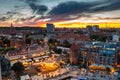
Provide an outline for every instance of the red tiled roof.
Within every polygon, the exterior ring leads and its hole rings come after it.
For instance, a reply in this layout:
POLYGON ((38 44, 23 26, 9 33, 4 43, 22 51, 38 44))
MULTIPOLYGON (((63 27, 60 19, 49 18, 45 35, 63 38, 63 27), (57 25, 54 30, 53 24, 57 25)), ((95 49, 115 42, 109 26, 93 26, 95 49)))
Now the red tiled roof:
POLYGON ((68 34, 66 35, 62 35, 58 36, 58 39, 68 39, 73 38, 77 40, 86 41, 90 41, 90 38, 84 35, 80 35, 72 34, 68 34))
POLYGON ((100 35, 105 36, 105 33, 103 32, 91 32, 90 35, 100 35))

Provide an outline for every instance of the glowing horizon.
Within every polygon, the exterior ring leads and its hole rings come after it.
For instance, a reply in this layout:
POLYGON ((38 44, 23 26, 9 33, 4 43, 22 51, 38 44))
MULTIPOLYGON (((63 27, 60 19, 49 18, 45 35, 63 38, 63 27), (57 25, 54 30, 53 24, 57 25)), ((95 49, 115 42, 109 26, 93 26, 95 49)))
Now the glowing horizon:
MULTIPOLYGON (((120 23, 118 22, 108 22, 94 23, 85 23, 77 22, 71 23, 67 22, 69 23, 59 22, 50 22, 54 24, 56 28, 86 28, 87 25, 99 25, 100 28, 120 28, 120 23)), ((46 27, 46 23, 48 22, 39 22, 35 25, 30 25, 18 24, 20 25, 13 23, 13 26, 18 27, 22 27, 26 26, 31 27, 46 27)), ((2 25, 0 25, 2 27, 10 27, 10 25, 11 23, 6 24, 6 23, 2 25)))

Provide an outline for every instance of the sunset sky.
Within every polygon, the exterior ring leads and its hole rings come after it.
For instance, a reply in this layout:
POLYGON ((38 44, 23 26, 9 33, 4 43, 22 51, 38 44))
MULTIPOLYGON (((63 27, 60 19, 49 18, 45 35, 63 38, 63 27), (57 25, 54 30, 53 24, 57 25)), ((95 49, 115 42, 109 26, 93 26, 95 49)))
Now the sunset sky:
POLYGON ((57 27, 72 27, 76 28, 80 27, 84 27, 87 25, 92 25, 96 24, 100 25, 101 28, 107 27, 114 28, 120 28, 120 0, 0 0, 0 25, 1 27, 8 26, 6 27, 10 26, 11 21, 16 27, 29 26, 38 26, 43 27, 47 26, 44 24, 48 23, 52 23, 57 27))

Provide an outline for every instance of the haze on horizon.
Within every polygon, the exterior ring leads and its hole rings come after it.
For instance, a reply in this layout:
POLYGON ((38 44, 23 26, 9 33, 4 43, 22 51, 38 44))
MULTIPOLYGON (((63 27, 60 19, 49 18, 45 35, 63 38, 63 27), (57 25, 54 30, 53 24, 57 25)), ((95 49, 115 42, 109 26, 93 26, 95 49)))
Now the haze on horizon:
POLYGON ((36 26, 45 27, 45 24, 48 23, 52 23, 56 26, 59 27, 72 27, 76 28, 80 27, 84 27, 87 25, 92 25, 96 24, 100 25, 101 28, 108 27, 113 28, 120 28, 120 0, 72 0, 74 1, 70 0, 0 0, 0 26, 10 26, 11 21, 14 25, 15 26, 20 26, 18 27, 25 26, 36 26))

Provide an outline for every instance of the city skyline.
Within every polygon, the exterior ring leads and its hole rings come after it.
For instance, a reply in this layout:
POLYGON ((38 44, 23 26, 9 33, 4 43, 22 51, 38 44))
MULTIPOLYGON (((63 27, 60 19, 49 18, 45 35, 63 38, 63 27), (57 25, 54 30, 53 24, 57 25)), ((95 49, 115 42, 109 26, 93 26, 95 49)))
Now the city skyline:
POLYGON ((0 0, 0 26, 10 26, 11 21, 14 25, 15 26, 36 26, 45 27, 46 23, 53 23, 55 26, 60 27, 69 27, 67 28, 74 27, 74 28, 83 27, 83 28, 87 25, 100 25, 101 28, 107 27, 112 28, 119 28, 120 26, 120 5, 119 6, 120 2, 119 0, 84 0, 86 1, 80 0, 72 0, 74 1, 68 0, 58 0, 60 1, 54 0, 9 0, 3 1, 5 0, 0 0))

